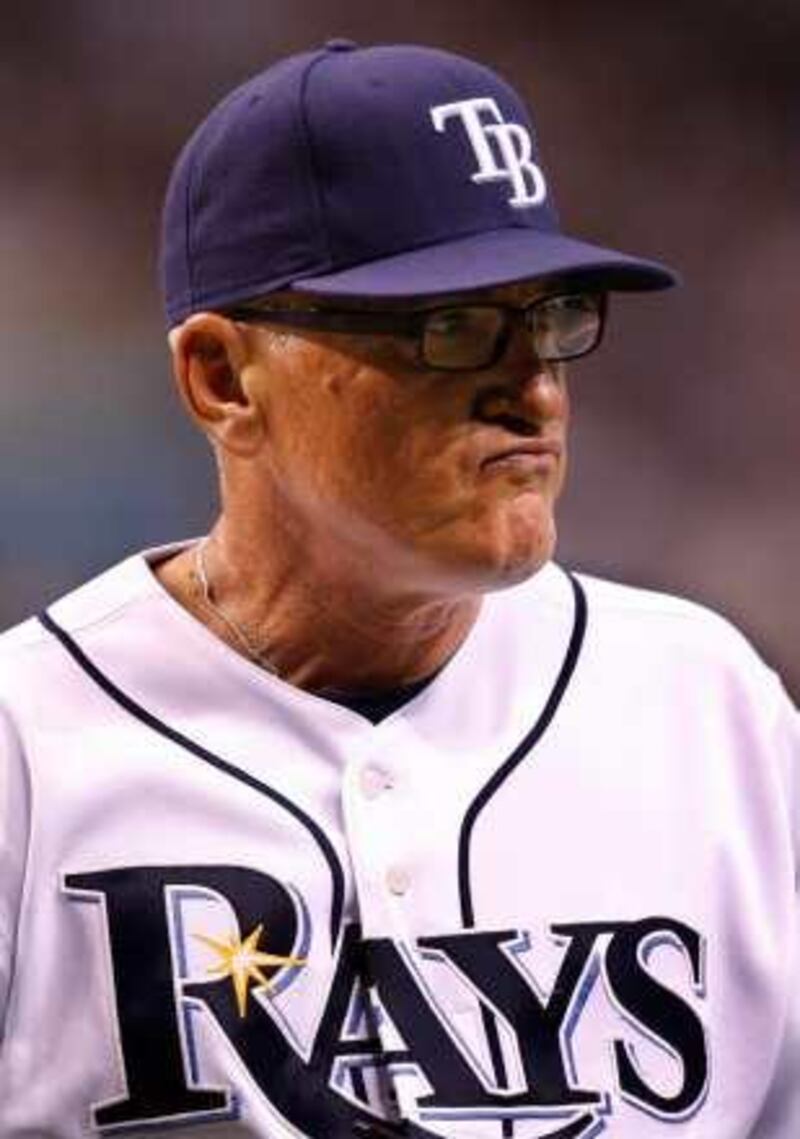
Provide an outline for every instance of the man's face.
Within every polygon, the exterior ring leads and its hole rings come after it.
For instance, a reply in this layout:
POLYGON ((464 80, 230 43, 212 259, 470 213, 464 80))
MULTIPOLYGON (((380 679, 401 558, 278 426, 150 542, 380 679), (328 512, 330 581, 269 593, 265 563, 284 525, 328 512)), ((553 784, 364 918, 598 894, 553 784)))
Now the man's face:
MULTIPOLYGON (((417 363, 415 342, 398 336, 279 330, 247 326, 256 346, 251 379, 263 402, 268 441, 255 460, 264 466, 258 476, 269 479, 288 529, 302 539, 310 557, 348 559, 365 574, 384 575, 386 589, 448 593, 501 587, 528 577, 551 556, 555 539, 554 507, 565 476, 568 403, 563 364, 543 364, 535 357, 526 331, 517 321, 506 351, 499 362, 488 370, 456 372, 425 370, 417 363)), ((475 295, 473 299, 521 305, 537 297, 535 288, 518 286, 475 295)), ((291 303, 304 308, 309 304, 292 294, 291 303)))

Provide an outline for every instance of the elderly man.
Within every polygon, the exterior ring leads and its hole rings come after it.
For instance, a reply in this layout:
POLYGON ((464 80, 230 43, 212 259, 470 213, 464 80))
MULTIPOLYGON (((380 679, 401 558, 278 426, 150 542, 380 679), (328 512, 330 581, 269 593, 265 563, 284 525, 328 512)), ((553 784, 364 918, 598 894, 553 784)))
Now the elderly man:
POLYGON ((164 215, 163 275, 174 369, 186 407, 215 450, 222 509, 209 537, 132 557, 4 637, 0 651, 0 1132, 5 1139, 114 1135, 348 1139, 358 1136, 667 1139, 798 1139, 797 719, 776 678, 725 621, 689 603, 572 574, 554 564, 554 507, 564 480, 569 409, 565 365, 599 345, 609 290, 665 288, 671 271, 561 234, 527 113, 515 93, 485 67, 438 50, 334 43, 275 65, 228 96, 190 139, 173 173, 164 215))

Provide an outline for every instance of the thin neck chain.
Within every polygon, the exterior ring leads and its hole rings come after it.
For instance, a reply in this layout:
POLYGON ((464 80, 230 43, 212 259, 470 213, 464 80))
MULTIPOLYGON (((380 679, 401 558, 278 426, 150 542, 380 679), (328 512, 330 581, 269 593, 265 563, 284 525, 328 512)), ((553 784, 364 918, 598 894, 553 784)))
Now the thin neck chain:
POLYGON ((208 609, 222 622, 251 660, 275 675, 279 675, 278 670, 266 651, 258 648, 241 626, 228 615, 214 599, 213 592, 209 579, 205 555, 209 540, 206 536, 194 548, 194 563, 195 573, 200 585, 203 602, 208 609))

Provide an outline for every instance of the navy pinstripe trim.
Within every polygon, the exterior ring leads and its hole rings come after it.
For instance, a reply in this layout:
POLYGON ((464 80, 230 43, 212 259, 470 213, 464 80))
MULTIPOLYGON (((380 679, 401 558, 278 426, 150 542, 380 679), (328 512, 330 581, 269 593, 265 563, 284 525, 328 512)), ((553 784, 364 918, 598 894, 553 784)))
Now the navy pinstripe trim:
MULTIPOLYGON (((462 921, 465 928, 474 928, 475 918, 470 875, 470 854, 472 835, 479 814, 503 783, 541 738, 551 722, 573 675, 584 639, 587 619, 587 605, 584 591, 575 577, 568 573, 574 596, 574 615, 572 632, 562 665, 548 700, 535 724, 506 760, 500 765, 472 802, 465 815, 460 833, 458 858, 459 890, 462 921)), ((495 1018, 488 1008, 482 1006, 481 1011, 493 1068, 500 1086, 507 1086, 507 1075, 495 1018)), ((513 1121, 503 1120, 503 1136, 513 1135, 513 1121)))
POLYGON ((64 629, 59 626, 47 611, 38 616, 40 622, 61 644, 80 668, 113 700, 126 711, 145 725, 223 773, 232 777, 270 799, 288 812, 307 829, 321 850, 328 864, 332 879, 332 896, 330 922, 331 944, 335 946, 341 925, 344 900, 344 873, 336 851, 327 835, 313 819, 293 802, 277 791, 248 773, 216 755, 184 734, 166 724, 129 696, 104 674, 64 629))
POLYGON ((511 754, 497 769, 472 802, 465 815, 460 833, 458 861, 459 869, 459 891, 462 921, 466 928, 474 928, 475 921, 470 877, 470 845, 475 824, 481 811, 512 772, 541 738, 551 722, 567 688, 574 671, 584 639, 587 616, 587 607, 585 594, 580 584, 572 575, 568 574, 573 591, 575 605, 573 627, 565 657, 551 693, 536 723, 511 754))

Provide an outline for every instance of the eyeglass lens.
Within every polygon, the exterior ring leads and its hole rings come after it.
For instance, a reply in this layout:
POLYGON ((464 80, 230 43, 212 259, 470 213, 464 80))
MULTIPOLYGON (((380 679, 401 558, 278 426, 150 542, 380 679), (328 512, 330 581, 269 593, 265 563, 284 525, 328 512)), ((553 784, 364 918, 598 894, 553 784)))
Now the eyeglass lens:
MULTIPOLYGON (((507 335, 509 315, 502 307, 478 305, 436 310, 426 319, 422 340, 422 357, 430 366, 454 369, 486 366, 494 361, 507 335)), ((591 351, 599 338, 602 322, 601 299, 594 295, 568 295, 543 299, 526 310, 526 322, 532 336, 532 346, 538 358, 544 361, 559 361, 577 357, 591 351)))

